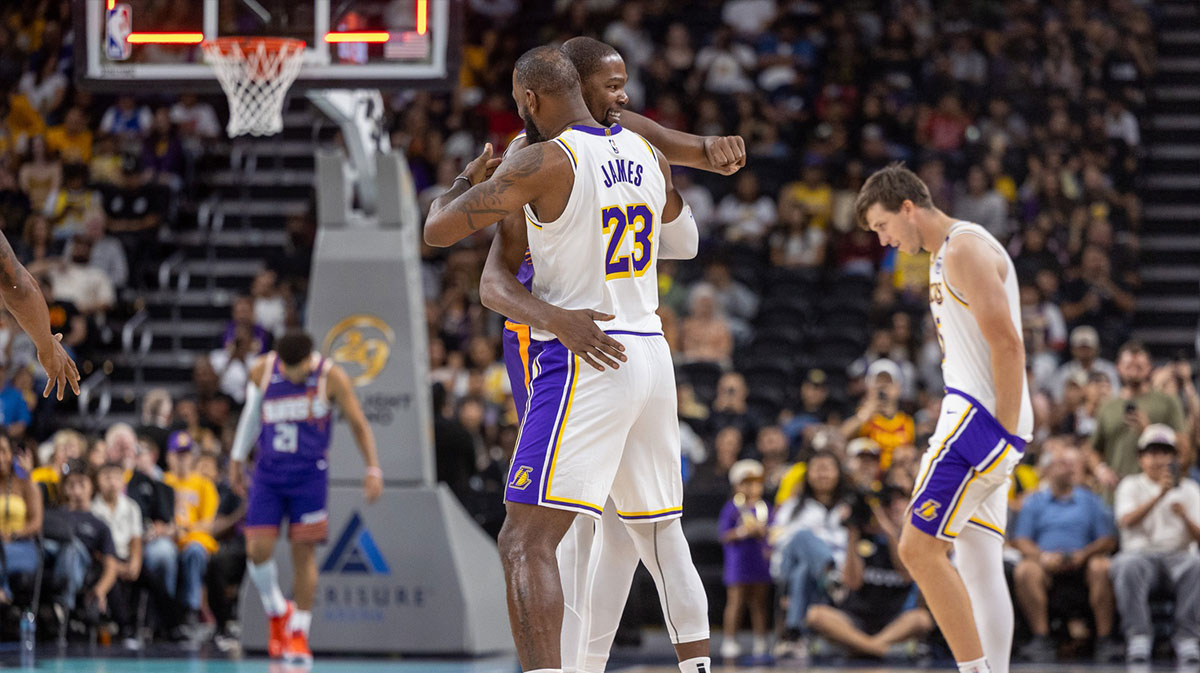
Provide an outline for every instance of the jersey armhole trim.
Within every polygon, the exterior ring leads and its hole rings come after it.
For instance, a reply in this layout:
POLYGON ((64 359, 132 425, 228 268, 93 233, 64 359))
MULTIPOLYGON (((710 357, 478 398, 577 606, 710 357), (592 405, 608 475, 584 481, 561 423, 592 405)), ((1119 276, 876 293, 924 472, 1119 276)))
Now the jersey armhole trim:
POLYGON ((571 161, 574 170, 578 170, 578 160, 572 148, 560 137, 554 139, 554 142, 561 146, 567 154, 571 161))

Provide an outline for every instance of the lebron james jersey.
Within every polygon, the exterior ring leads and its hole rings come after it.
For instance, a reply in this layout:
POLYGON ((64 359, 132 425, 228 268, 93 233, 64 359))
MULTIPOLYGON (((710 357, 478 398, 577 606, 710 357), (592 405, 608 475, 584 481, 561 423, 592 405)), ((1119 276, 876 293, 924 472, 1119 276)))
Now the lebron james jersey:
MULTIPOLYGON (((576 177, 564 212, 554 221, 542 221, 530 206, 525 207, 530 252, 534 269, 532 292, 537 298, 564 309, 591 309, 617 316, 613 321, 598 324, 606 331, 623 331, 648 334, 661 332, 662 326, 656 312, 658 305, 656 266, 658 255, 656 241, 666 197, 664 178, 655 152, 641 136, 616 124, 608 128, 574 125, 549 142, 566 154, 576 177)), ((534 329, 531 336, 538 340, 552 340, 555 335, 534 329)))
MULTIPOLYGON (((946 389, 963 392, 977 400, 993 417, 996 409, 996 393, 992 369, 990 348, 961 293, 947 279, 945 273, 945 252, 949 241, 960 236, 977 236, 1003 256, 1007 269, 1004 285, 1011 320, 1018 334, 1022 333, 1018 283, 1013 262, 1002 246, 988 231, 978 224, 960 221, 952 225, 946 241, 931 259, 930 278, 930 305, 943 355, 942 371, 946 389)), ((1033 435, 1033 415, 1027 380, 1023 379, 1019 420, 1016 435, 1027 440, 1033 435)))

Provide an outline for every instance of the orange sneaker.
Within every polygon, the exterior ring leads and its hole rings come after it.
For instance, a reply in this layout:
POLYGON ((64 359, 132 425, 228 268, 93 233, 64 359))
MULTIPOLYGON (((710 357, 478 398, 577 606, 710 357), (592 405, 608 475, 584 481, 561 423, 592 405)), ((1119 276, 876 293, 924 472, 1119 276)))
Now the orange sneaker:
POLYGON ((288 641, 287 626, 295 607, 293 601, 287 601, 287 607, 284 614, 277 616, 273 616, 269 618, 269 632, 268 653, 270 658, 278 658, 282 656, 285 646, 288 641))
POLYGON ((286 662, 299 665, 307 665, 312 663, 313 657, 307 641, 307 635, 301 630, 292 631, 283 655, 286 662))

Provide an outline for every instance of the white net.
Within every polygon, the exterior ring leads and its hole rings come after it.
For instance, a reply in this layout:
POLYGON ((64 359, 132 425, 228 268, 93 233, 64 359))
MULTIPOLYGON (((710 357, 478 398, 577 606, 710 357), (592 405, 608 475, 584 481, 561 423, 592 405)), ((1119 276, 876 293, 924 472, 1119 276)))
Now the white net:
POLYGON ((227 132, 230 137, 246 134, 261 136, 277 134, 283 129, 282 111, 284 99, 289 88, 296 78, 303 60, 305 44, 302 40, 275 38, 223 38, 203 43, 203 48, 207 62, 213 67, 228 99, 230 114, 227 132))

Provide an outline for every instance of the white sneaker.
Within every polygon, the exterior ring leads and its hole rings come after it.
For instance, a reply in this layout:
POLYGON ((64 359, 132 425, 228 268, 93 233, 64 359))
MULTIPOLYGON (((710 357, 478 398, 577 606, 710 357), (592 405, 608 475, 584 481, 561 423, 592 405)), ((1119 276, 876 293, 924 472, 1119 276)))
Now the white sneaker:
POLYGON ((723 659, 735 659, 741 655, 742 649, 736 639, 723 639, 720 649, 720 654, 723 659))
POLYGON ((1200 664, 1200 642, 1196 639, 1183 639, 1175 641, 1175 650, 1179 664, 1188 667, 1194 667, 1200 664))
POLYGON ((757 658, 760 658, 766 656, 768 652, 768 645, 766 639, 761 637, 755 637, 752 644, 752 655, 757 658))

